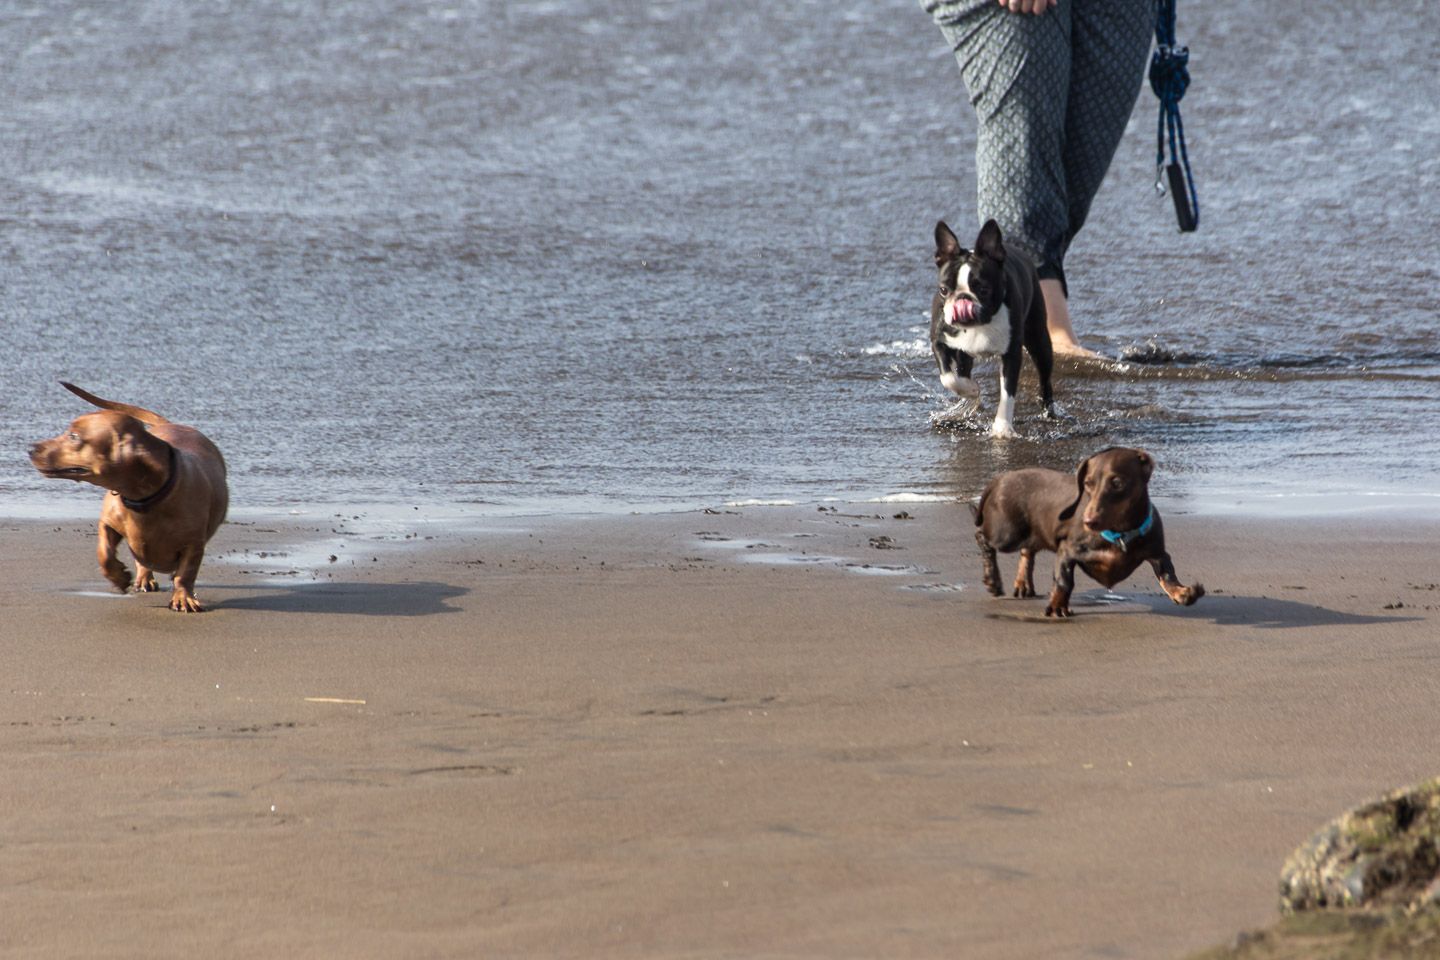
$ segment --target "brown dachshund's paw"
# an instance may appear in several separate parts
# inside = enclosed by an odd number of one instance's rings
[[[106,573],[107,578],[119,593],[123,594],[128,593],[132,582],[132,577],[128,569],[122,569],[120,573],[116,574]]]
[[[1025,583],[1017,583],[1014,588],[1013,595],[1016,598],[1031,598],[1036,595],[1032,586]]]
[[[999,583],[989,579],[984,579],[983,584],[987,591],[994,597],[999,597],[1003,596],[1004,592]]]
[[[134,592],[139,593],[156,592],[159,588],[154,576],[147,576],[136,579],[133,588]]]
[[[179,612],[205,612],[205,607],[193,594],[176,590],[172,595],[168,606],[171,610]]]

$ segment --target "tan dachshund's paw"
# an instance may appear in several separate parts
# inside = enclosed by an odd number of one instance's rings
[[[1046,617],[1054,617],[1062,619],[1072,617],[1072,612],[1069,605],[1068,598],[1060,599],[1052,595],[1045,613]]]
[[[148,575],[136,580],[133,587],[134,592],[141,593],[156,592],[159,588],[157,583],[153,576]]]
[[[1176,603],[1185,606],[1192,605],[1206,594],[1203,585],[1197,583],[1185,588],[1174,598]]]
[[[205,612],[205,607],[193,594],[176,590],[169,601],[169,609],[178,612]]]
[[[1014,588],[1013,595],[1016,598],[1033,598],[1036,594],[1034,588],[1030,585],[1026,583],[1017,583]]]

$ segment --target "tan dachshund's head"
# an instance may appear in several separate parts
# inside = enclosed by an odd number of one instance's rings
[[[1059,515],[1061,520],[1069,520],[1084,503],[1081,521],[1091,531],[1131,529],[1143,523],[1149,509],[1148,482],[1154,470],[1154,459],[1144,450],[1125,448],[1107,448],[1083,461],[1078,467],[1076,477],[1077,499]]]
[[[88,482],[109,489],[119,485],[137,455],[137,447],[144,443],[147,432],[144,424],[133,417],[112,411],[99,411],[79,416],[59,436],[35,443],[30,449],[29,455],[33,465],[46,477]]]

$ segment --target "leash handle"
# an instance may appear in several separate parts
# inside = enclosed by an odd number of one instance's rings
[[[1176,0],[1157,0],[1156,48],[1152,56],[1149,72],[1150,85],[1160,101],[1157,129],[1156,192],[1165,193],[1164,179],[1168,179],[1169,188],[1175,207],[1180,232],[1193,232],[1199,224],[1199,204],[1186,146],[1179,104],[1189,84],[1188,47],[1178,47],[1175,37]],[[1169,164],[1165,156],[1167,140],[1169,147]]]
[[[1194,232],[1198,225],[1198,215],[1190,202],[1190,194],[1194,192],[1192,184],[1187,191],[1187,171],[1182,171],[1180,164],[1170,163],[1165,168],[1169,183],[1169,191],[1173,200],[1180,232]]]

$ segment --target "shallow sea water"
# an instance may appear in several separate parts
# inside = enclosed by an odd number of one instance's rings
[[[1073,420],[1044,422],[1025,379],[1016,442],[988,439],[997,371],[981,367],[986,407],[976,419],[937,429],[930,416],[946,407],[924,341],[934,220],[974,230],[973,122],[951,54],[917,4],[831,0],[770,5],[714,2],[261,2],[240,7],[159,0],[136,4],[49,2],[0,11],[8,106],[0,119],[0,318],[6,398],[0,445],[0,512],[92,511],[99,493],[40,479],[24,452],[86,408],[55,384],[61,378],[200,427],[226,451],[237,512],[281,512],[303,505],[385,504],[445,512],[667,508],[722,502],[972,496],[996,470],[1039,463],[1064,469],[1106,444],[1145,445],[1160,461],[1156,492],[1194,505],[1399,504],[1436,514],[1440,369],[1440,114],[1429,48],[1440,29],[1440,5],[1420,0],[1371,6],[1328,0],[1271,10],[1231,1],[1181,5],[1179,35],[1192,49],[1192,86],[1183,107],[1203,215],[1199,234],[1176,234],[1169,200],[1153,193],[1155,100],[1147,89],[1069,265],[1076,323],[1090,344],[1124,363],[1061,371],[1056,393]]]

